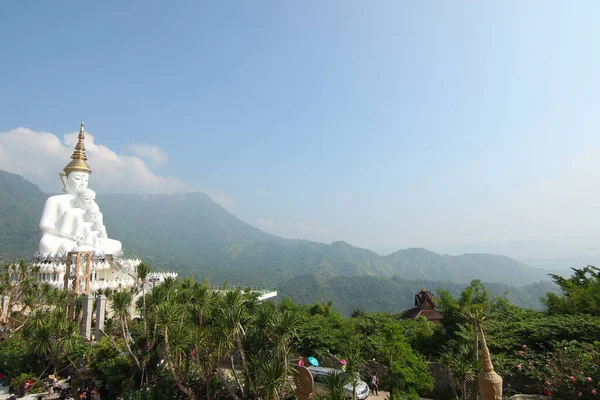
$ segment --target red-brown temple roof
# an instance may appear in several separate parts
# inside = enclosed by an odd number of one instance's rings
[[[436,310],[436,306],[433,293],[426,291],[423,284],[422,290],[415,295],[415,307],[411,309],[407,310],[402,314],[401,318],[409,318],[413,319],[421,316],[425,316],[429,321],[438,322],[443,318],[443,314],[440,311]]]

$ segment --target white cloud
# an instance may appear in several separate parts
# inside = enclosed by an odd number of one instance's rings
[[[77,133],[64,134],[62,142],[55,134],[35,131],[20,127],[6,132],[0,132],[0,169],[19,174],[39,185],[44,191],[52,193],[60,192],[62,186],[58,175],[70,160],[70,156],[77,140]],[[104,145],[97,144],[93,135],[86,132],[85,142],[87,161],[92,171],[90,178],[90,187],[100,193],[169,193],[197,191],[194,187],[172,176],[161,176],[154,174],[144,160],[136,156],[118,154]],[[159,148],[157,154],[164,153]]]
[[[148,144],[130,144],[127,149],[127,150],[135,155],[152,163],[159,164],[163,164],[167,163],[168,159],[167,154],[163,150],[158,147],[154,145]]]

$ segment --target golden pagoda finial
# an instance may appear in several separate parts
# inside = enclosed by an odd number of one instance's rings
[[[66,167],[63,169],[67,177],[73,171],[85,172],[86,173],[91,174],[92,171],[86,162],[87,158],[85,154],[84,137],[84,124],[82,121],[78,137],[78,141],[76,145],[73,153],[71,157],[72,161],[68,163]]]
[[[426,290],[424,284],[424,280],[422,280],[422,292],[425,292]]]

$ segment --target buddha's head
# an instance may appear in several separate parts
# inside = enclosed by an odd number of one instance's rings
[[[77,195],[81,190],[87,189],[89,178],[89,173],[80,171],[73,171],[68,174],[65,184],[66,191],[73,195]]]
[[[99,222],[100,212],[98,205],[97,205],[94,201],[86,211],[83,218],[86,222],[90,222],[94,223]]]
[[[61,181],[63,181],[63,191],[75,195],[80,191],[87,188],[89,177],[92,171],[91,170],[86,162],[87,158],[85,154],[84,137],[84,124],[82,123],[78,137],[78,141],[71,157],[72,160],[63,168],[64,173],[60,173]]]
[[[90,189],[84,188],[77,192],[77,207],[82,209],[87,210],[92,207],[95,203],[96,193]],[[85,184],[87,187],[87,179]]]

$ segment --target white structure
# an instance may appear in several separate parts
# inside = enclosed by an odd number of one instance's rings
[[[64,194],[52,196],[46,201],[40,222],[42,237],[39,244],[39,254],[43,257],[61,255],[75,251],[91,251],[99,255],[119,255],[122,247],[121,242],[108,238],[102,221],[102,217],[95,199],[95,192],[87,188],[91,170],[86,161],[84,142],[84,125],[82,122],[77,143],[70,162],[59,175],[63,184],[63,190]]]
[[[97,203],[95,191],[88,189],[89,177],[92,171],[86,162],[84,139],[84,126],[82,122],[76,146],[71,160],[59,175],[63,184],[63,194],[49,197],[45,203],[40,222],[42,236],[39,245],[37,264],[40,268],[41,281],[49,282],[54,287],[74,290],[77,293],[93,293],[100,289],[111,289],[116,290],[134,287],[136,283],[136,267],[140,264],[140,260],[122,260],[122,246],[120,241],[108,238],[106,228],[103,223],[103,216]],[[152,275],[152,282],[158,283],[169,277],[176,277],[177,273],[157,273]]]

